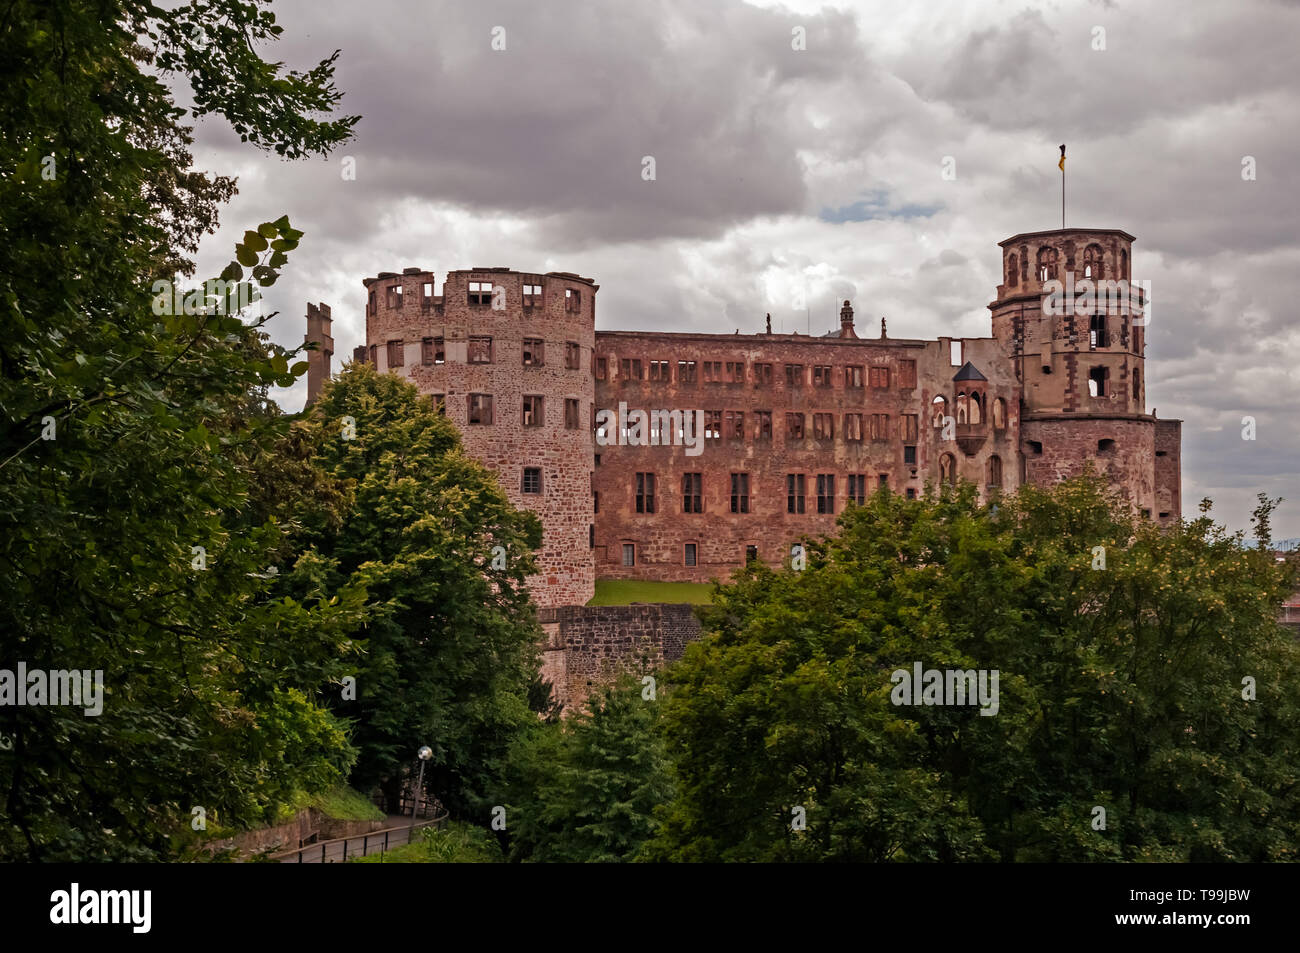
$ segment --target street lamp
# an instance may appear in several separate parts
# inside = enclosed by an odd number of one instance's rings
[[[416,754],[420,761],[420,766],[417,786],[413,798],[412,819],[409,830],[413,830],[416,815],[423,788],[423,778],[425,763],[432,758],[433,752],[429,746],[420,746]],[[408,832],[408,844],[412,838]]]

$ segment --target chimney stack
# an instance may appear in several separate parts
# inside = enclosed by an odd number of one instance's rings
[[[318,348],[307,353],[308,368],[307,375],[307,406],[315,402],[325,381],[331,376],[331,360],[334,349],[334,341],[331,335],[331,308],[322,302],[319,306],[307,303],[307,329],[303,343],[316,343]]]

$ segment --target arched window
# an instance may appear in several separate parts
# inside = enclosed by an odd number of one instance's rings
[[[989,488],[1000,488],[1002,484],[1002,462],[999,456],[994,455],[989,458],[987,466],[987,484]]]
[[[1104,254],[1100,245],[1094,243],[1087,246],[1084,252],[1083,259],[1084,277],[1096,280],[1104,278],[1103,265]]]
[[[969,395],[969,403],[968,414],[970,424],[975,425],[983,422],[983,417],[981,397],[978,393],[973,393]]]
[[[956,400],[956,424],[964,424],[968,423],[968,400],[966,394],[958,394]]]
[[[955,472],[956,462],[954,456],[949,453],[945,453],[940,458],[940,486],[951,486],[956,484],[956,476]]]
[[[994,430],[999,431],[1006,429],[1006,408],[1005,401],[1001,398],[996,398],[993,402],[991,410],[991,419]]]
[[[1058,278],[1057,271],[1058,253],[1055,248],[1045,246],[1039,249],[1037,256],[1037,265],[1038,277],[1040,282]]]
[[[947,415],[947,402],[945,396],[940,395],[933,397],[932,406],[932,425],[935,429],[942,427],[944,423],[944,419]]]
[[[1016,254],[1012,253],[1008,258],[1007,275],[1007,285],[1014,288],[1018,283],[1018,262]]]

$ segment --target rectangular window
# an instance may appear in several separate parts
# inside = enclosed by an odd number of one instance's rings
[[[377,345],[370,345],[369,350],[369,362],[372,366],[376,366],[377,362]]]
[[[580,311],[580,292],[573,289],[565,289],[565,308],[566,312],[576,312]]]
[[[683,513],[702,513],[702,473],[683,473],[682,488]]]
[[[431,337],[424,337],[421,343],[421,360],[423,365],[431,365],[435,363],[435,339]]]
[[[607,359],[604,357],[597,357],[594,362],[594,375],[597,380],[605,380],[607,376]]]
[[[812,369],[813,377],[813,387],[828,388],[832,386],[832,367],[829,365],[814,365]]]
[[[846,388],[855,389],[861,389],[864,385],[864,370],[863,366],[852,365],[844,367],[844,380]]]
[[[844,416],[844,439],[848,442],[861,442],[863,438],[863,427],[862,414],[858,413],[846,413]]]
[[[522,426],[526,428],[535,428],[542,427],[544,423],[544,401],[542,396],[534,395],[523,395]]]
[[[544,340],[536,338],[523,338],[522,362],[523,366],[544,366]]]
[[[491,304],[493,289],[491,281],[469,281],[468,298],[469,305],[480,306],[486,306]]]
[[[403,289],[401,283],[387,287],[386,292],[386,301],[387,307],[400,309],[402,306],[402,299]]]
[[[904,445],[904,463],[908,465],[916,465],[916,445]]]
[[[746,563],[758,559],[758,550],[756,545],[746,545],[745,550],[745,555]]]
[[[1094,397],[1105,397],[1109,395],[1108,382],[1108,369],[1104,367],[1095,367],[1089,370],[1088,379],[1089,396]]]
[[[446,408],[445,395],[441,393],[435,393],[430,395],[438,415],[445,416],[446,412]]]
[[[468,364],[489,364],[493,362],[492,338],[488,336],[470,336],[468,342]]]
[[[541,468],[533,467],[524,467],[523,472],[521,492],[525,494],[540,494],[542,491],[542,473]]]
[[[872,414],[870,426],[870,439],[873,441],[884,441],[888,439],[889,433],[889,415],[885,414]]]
[[[392,340],[387,342],[387,359],[388,367],[391,368],[403,365],[404,346],[402,340]]]
[[[575,398],[565,398],[565,428],[570,430],[579,429],[580,409],[579,400]]]
[[[888,388],[889,384],[889,368],[886,366],[874,366],[870,368],[870,386],[873,388]]]
[[[469,394],[468,399],[468,423],[473,424],[493,424],[493,400],[492,395],[484,394]]]
[[[622,545],[622,565],[625,567],[631,567],[635,565],[635,545],[627,542]]]
[[[801,514],[805,512],[805,476],[801,474],[787,474],[787,512]]]
[[[865,503],[867,491],[866,488],[867,474],[849,474],[847,477],[847,499],[855,504],[862,505]]]
[[[744,411],[726,411],[724,419],[724,434],[727,439],[743,441],[745,436],[744,427]]]
[[[580,369],[581,346],[576,342],[566,342],[565,351],[565,363],[566,369]]]
[[[918,442],[919,426],[919,416],[912,414],[906,414],[901,416],[901,438],[904,444],[914,444]]]
[[[770,388],[773,378],[773,367],[771,363],[757,363],[753,365],[754,385],[757,388]]]
[[[376,291],[370,290],[368,298],[368,314],[373,315],[376,313]]]
[[[594,490],[592,491],[593,505],[593,514],[599,514],[599,492]]]
[[[755,439],[758,441],[771,441],[773,433],[772,428],[772,411],[755,411]]]
[[[883,473],[878,475],[878,487],[883,488],[887,488],[889,485],[889,481],[888,474]]]
[[[814,438],[818,440],[829,440],[833,439],[834,433],[834,415],[829,413],[815,413],[813,416],[813,424]]]
[[[423,282],[421,286],[422,297],[421,298],[421,306],[422,310],[429,310],[432,305],[434,284],[431,282]]]
[[[835,477],[831,474],[818,474],[817,479],[817,513],[822,514],[834,514],[834,498],[835,494],[834,487]]]
[[[540,306],[542,291],[541,285],[524,283],[522,286],[522,307],[529,308]]]
[[[635,359],[623,358],[621,361],[621,376],[625,379],[638,381],[642,379],[642,363],[640,359]]]
[[[731,473],[731,512],[744,514],[749,513],[749,473]]]
[[[686,543],[684,546],[684,565],[688,567],[693,567],[697,565],[697,544],[693,543]]]
[[[729,383],[744,383],[745,379],[745,362],[726,362],[725,369],[725,380]]]
[[[651,360],[649,363],[649,380],[662,383],[670,382],[670,362],[665,360]]]
[[[1106,317],[1103,313],[1090,316],[1090,349],[1104,348],[1109,346],[1108,330],[1106,324]]]
[[[697,380],[697,366],[695,361],[678,360],[678,384],[694,384]]]
[[[804,386],[804,369],[802,364],[785,364],[786,383],[787,387],[798,388]]]
[[[636,487],[635,504],[637,513],[653,514],[655,510],[655,478],[653,473],[636,473]]]
[[[717,411],[709,410],[705,412],[705,439],[716,441],[721,439],[722,433],[722,411]]]
[[[916,369],[916,360],[902,360],[898,362],[898,386],[903,389],[912,389],[917,386]]]
[[[786,431],[787,440],[800,440],[804,439],[804,414],[800,412],[786,412],[786,419],[787,426]]]
[[[906,489],[906,499],[912,500],[916,498],[916,492],[915,488],[910,487]]]
[[[703,378],[705,383],[720,383],[722,379],[722,362],[716,361],[707,361],[702,362],[703,372]]]

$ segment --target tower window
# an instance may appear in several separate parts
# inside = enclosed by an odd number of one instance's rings
[[[522,285],[522,307],[529,308],[537,306],[541,301],[542,290],[540,285],[526,283]]]
[[[1008,258],[1006,284],[1010,287],[1016,287],[1018,283],[1018,263],[1016,254],[1012,253]]]
[[[387,363],[390,368],[403,365],[403,356],[404,346],[402,340],[393,340],[387,342]]]
[[[1045,246],[1039,249],[1037,256],[1037,270],[1039,281],[1044,282],[1058,278],[1058,251],[1054,248]]]
[[[468,399],[468,423],[473,424],[493,424],[493,400],[492,395],[484,394],[469,394]]]
[[[566,342],[565,350],[566,366],[567,369],[580,369],[580,363],[581,349],[579,343],[575,342]]]
[[[525,467],[523,471],[521,491],[525,494],[540,494],[542,491],[542,473],[541,468],[535,467]]]
[[[580,415],[579,400],[575,398],[565,398],[565,425],[566,429],[574,430],[579,429],[580,425],[579,420]]]
[[[565,289],[565,310],[568,312],[578,312],[580,309],[580,292],[573,289]]]
[[[1097,446],[1097,452],[1100,454],[1108,454],[1113,452],[1116,447],[1116,443],[1114,439],[1105,438],[1099,440]]]
[[[1090,317],[1090,349],[1109,347],[1109,338],[1105,314],[1095,314]]]
[[[1094,367],[1089,370],[1088,380],[1089,396],[1096,398],[1108,396],[1108,382],[1109,372],[1107,367]]]
[[[1100,245],[1094,243],[1086,247],[1083,257],[1084,278],[1098,280],[1104,278],[1103,260],[1104,254]]]
[[[536,395],[525,395],[523,399],[522,418],[522,426],[526,428],[535,428],[542,427],[544,423],[544,397]]]

